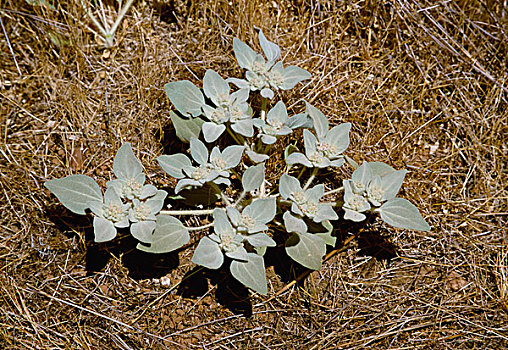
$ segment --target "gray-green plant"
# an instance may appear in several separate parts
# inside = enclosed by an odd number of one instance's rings
[[[360,167],[344,153],[350,144],[351,123],[344,123],[330,127],[328,119],[319,109],[307,102],[305,112],[289,117],[286,106],[280,99],[270,110],[269,103],[280,90],[286,90],[311,77],[307,71],[294,66],[284,67],[280,60],[280,48],[259,32],[259,39],[265,58],[239,39],[233,41],[234,54],[240,66],[247,70],[245,79],[223,78],[214,70],[206,70],[202,90],[187,80],[168,83],[164,89],[176,110],[170,113],[178,137],[189,144],[189,152],[161,155],[156,159],[165,173],[177,180],[172,199],[183,203],[184,209],[163,210],[167,192],[146,183],[146,176],[129,143],[123,145],[114,157],[113,172],[116,178],[107,182],[105,194],[91,177],[83,175],[71,175],[64,178],[46,181],[45,186],[73,213],[84,215],[91,211],[96,242],[106,242],[115,238],[119,229],[129,231],[138,242],[137,248],[148,253],[167,253],[180,248],[189,242],[191,232],[197,242],[191,262],[210,269],[229,268],[232,276],[249,288],[261,294],[267,294],[264,258],[279,241],[291,259],[310,269],[320,270],[327,246],[335,246],[334,222],[338,220],[363,221],[376,213],[386,223],[397,228],[426,231],[430,228],[412,203],[397,196],[407,171],[397,170],[382,162],[364,162]],[[289,145],[283,153],[286,165],[281,177],[266,179],[267,160],[277,155],[277,143],[287,143],[287,135],[303,128],[303,153],[294,145]],[[323,170],[332,171],[347,162],[355,168],[351,179],[344,179],[341,186],[333,186],[334,180],[312,186]],[[196,227],[188,227],[178,217],[190,216],[208,217],[209,223]],[[251,107],[258,91],[261,106],[257,111]],[[237,86],[238,90],[232,91],[229,82]]]

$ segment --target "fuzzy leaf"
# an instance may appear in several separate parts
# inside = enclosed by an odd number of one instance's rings
[[[157,216],[156,226],[152,236],[152,242],[150,246],[139,244],[137,245],[137,249],[145,252],[159,254],[171,252],[181,247],[189,242],[190,237],[187,230],[179,220],[171,216],[164,215]]]
[[[395,169],[387,164],[386,164],[382,162],[376,162],[378,161],[374,162],[369,162],[369,166],[371,170],[373,175],[379,175],[380,177],[384,177],[390,174],[395,171]]]
[[[321,268],[322,260],[326,252],[326,243],[318,236],[304,232],[306,233],[294,234],[286,241],[286,252],[291,258],[305,267],[315,270],[320,270]]]
[[[113,171],[117,178],[124,179],[131,179],[142,173],[143,169],[141,164],[134,154],[132,150],[130,143],[125,143],[117,152],[114,159],[113,167]]]
[[[177,110],[185,116],[191,116],[196,117],[202,114],[202,107],[205,103],[204,97],[200,89],[198,88],[188,80],[183,80],[181,81],[167,83],[164,87],[168,97]]]
[[[101,190],[97,183],[90,177],[85,175],[71,175],[64,178],[45,181],[44,186],[53,193],[66,208],[77,214],[85,215],[85,210],[89,208],[89,203],[96,201],[102,202],[103,199]]]
[[[274,217],[276,213],[276,198],[258,198],[260,199],[255,199],[252,203],[245,207],[242,213],[246,214],[253,218],[259,223],[265,224],[271,221]]]
[[[176,134],[179,139],[184,142],[189,142],[192,137],[198,138],[204,122],[201,118],[195,118],[185,119],[180,117],[173,111],[170,112],[170,117],[172,121],[175,128]]]
[[[366,186],[367,186],[372,178],[372,173],[368,162],[365,162],[353,172],[352,177],[353,182],[360,183]]]
[[[201,165],[203,165],[207,164],[209,155],[207,147],[205,146],[203,142],[196,138],[192,138],[190,141],[190,147],[191,155],[194,160]]]
[[[232,276],[247,287],[265,296],[268,292],[267,287],[264,258],[254,253],[248,253],[248,262],[233,261],[231,262],[230,269]]]
[[[205,73],[203,81],[203,89],[206,96],[211,99],[213,103],[217,106],[219,106],[222,98],[226,96],[229,96],[230,90],[228,83],[216,72],[210,69],[208,69]]]
[[[156,225],[156,222],[152,221],[139,221],[141,222],[136,222],[131,224],[130,231],[133,237],[140,241],[141,242],[149,244],[152,243],[152,234],[155,229]]]
[[[110,221],[100,217],[94,217],[93,224],[94,230],[95,242],[99,243],[102,242],[110,241],[116,237],[117,231],[113,223]]]
[[[251,166],[245,171],[242,177],[242,183],[244,190],[248,192],[256,189],[260,187],[263,182],[265,178],[265,167],[264,162],[255,166]]]
[[[269,62],[273,62],[279,58],[281,53],[279,46],[274,43],[269,41],[265,36],[261,30],[259,32],[259,39],[260,45],[266,57]]]
[[[404,169],[402,170],[395,171],[381,178],[382,187],[385,192],[383,198],[389,200],[395,198],[401,187],[405,176],[408,171]]]
[[[285,104],[281,101],[280,101],[267,113],[266,118],[269,124],[273,125],[276,123],[284,124],[288,121],[288,117],[287,110]]]
[[[263,88],[260,92],[261,96],[265,98],[267,98],[271,100],[274,96],[274,91],[269,88]]]
[[[225,210],[221,208],[217,208],[213,210],[214,224],[214,230],[218,235],[233,234],[234,230],[229,220]]]
[[[257,54],[255,51],[246,44],[240,40],[234,37],[233,42],[233,48],[235,55],[237,61],[240,67],[246,69],[251,69],[251,67],[256,58]]]
[[[283,199],[288,199],[292,193],[297,192],[302,190],[300,183],[298,179],[292,176],[285,174],[284,174],[280,177],[279,184],[279,192],[281,195]]]
[[[301,164],[307,167],[313,167],[313,165],[308,159],[305,155],[299,152],[296,152],[292,153],[287,157],[286,162],[288,165]]]
[[[222,157],[225,162],[228,169],[236,167],[240,162],[245,148],[246,147],[238,145],[234,145],[232,146],[226,147],[222,153]]]
[[[319,140],[324,140],[328,132],[329,126],[328,120],[324,114],[318,109],[310,104],[311,103],[306,102],[306,109],[307,113],[313,121],[314,127]]]
[[[202,130],[204,138],[207,143],[210,143],[216,141],[223,133],[226,129],[226,126],[221,124],[219,125],[212,122],[204,122],[202,125]]]
[[[254,133],[253,122],[251,119],[245,119],[237,122],[231,125],[232,130],[241,135],[247,137],[252,137]]]
[[[390,225],[398,228],[425,231],[429,231],[430,227],[421,216],[417,208],[412,203],[405,199],[399,198],[395,198],[383,204],[379,209],[381,217],[384,221]]]
[[[283,216],[284,224],[287,232],[303,233],[307,232],[308,227],[302,219],[297,218],[288,212],[286,211]]]
[[[289,66],[284,69],[282,76],[284,80],[283,85],[282,83],[281,88],[285,90],[292,89],[295,85],[304,80],[311,79],[311,74],[305,70],[301,68],[294,66]]]
[[[192,262],[210,269],[217,269],[222,266],[224,261],[224,257],[222,252],[218,244],[209,238],[205,236],[200,241],[194,252],[192,259]]]
[[[263,162],[268,159],[269,159],[269,156],[264,154],[257,153],[251,150],[247,150],[246,153],[249,158],[255,163],[259,163]]]
[[[288,127],[289,127],[293,129],[300,128],[312,128],[314,127],[313,120],[305,113],[301,113],[289,118],[287,123]]]
[[[337,154],[344,152],[348,148],[350,141],[349,134],[351,127],[351,123],[343,123],[330,129],[325,139],[328,144],[334,145],[337,149]]]
[[[263,233],[255,233],[257,234],[250,235],[246,237],[246,240],[254,247],[272,247],[276,246],[276,242],[270,237],[267,234]]]
[[[162,155],[157,158],[159,165],[166,173],[175,178],[180,179],[185,177],[185,176],[182,170],[193,165],[186,155],[179,153],[180,154],[168,155]]]

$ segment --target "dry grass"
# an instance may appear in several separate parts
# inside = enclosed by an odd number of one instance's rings
[[[434,2],[422,0],[354,1],[281,0],[275,1],[204,1],[154,0],[136,2],[118,32],[116,46],[107,52],[92,36],[82,10],[71,1],[61,1],[58,12],[33,7],[20,0],[0,1],[0,14],[7,36],[0,34],[0,141],[0,348],[177,348],[277,348],[314,349],[401,348],[500,349],[508,345],[507,154],[508,150],[507,77],[508,10],[504,1],[472,0]],[[259,26],[282,47],[286,63],[296,63],[314,74],[311,82],[281,96],[293,113],[303,109],[302,97],[321,108],[333,123],[349,121],[354,125],[349,155],[358,160],[379,160],[410,169],[402,195],[414,201],[433,228],[429,234],[388,229],[375,223],[321,271],[312,273],[303,283],[275,296],[285,284],[269,267],[269,297],[227,294],[234,284],[223,283],[194,287],[195,295],[163,286],[158,278],[165,275],[175,287],[192,268],[189,249],[152,260],[131,250],[132,242],[123,238],[119,245],[97,246],[90,242],[90,221],[68,214],[42,186],[45,180],[79,172],[96,177],[102,184],[109,179],[113,153],[125,141],[131,141],[154,183],[167,183],[153,159],[176,144],[170,134],[169,103],[161,87],[168,82],[186,78],[197,84],[207,68],[214,68],[224,76],[241,76],[231,52],[234,35],[256,46],[254,26]],[[69,44],[58,48],[49,38],[56,33]],[[253,310],[248,318],[229,311]],[[138,263],[146,264],[142,270],[133,267]],[[239,299],[238,306],[227,302]]]

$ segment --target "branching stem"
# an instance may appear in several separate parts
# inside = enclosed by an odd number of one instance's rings
[[[311,175],[307,181],[303,188],[304,191],[308,189],[308,188],[311,184],[317,174],[320,168],[314,167]]]
[[[164,215],[181,216],[189,216],[194,215],[192,216],[205,215],[209,215],[213,214],[213,209],[203,209],[201,210],[162,210],[161,209],[160,214]]]
[[[214,226],[214,222],[201,226],[197,227],[187,227],[185,228],[189,231],[198,231],[206,229]]]
[[[344,190],[344,187],[339,187],[339,188],[325,192],[324,195],[324,196],[336,193],[341,192]]]

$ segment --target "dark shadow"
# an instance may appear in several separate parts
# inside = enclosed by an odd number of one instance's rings
[[[378,261],[385,260],[390,261],[397,256],[397,249],[395,245],[391,242],[383,235],[378,231],[364,231],[357,238],[359,250],[358,255],[361,256],[370,256],[375,257]]]
[[[93,219],[89,216],[76,214],[67,209],[62,204],[57,204],[45,208],[45,212],[46,216],[66,237],[70,238],[76,236],[78,232],[85,232],[85,240],[93,240]]]
[[[153,254],[140,251],[136,248],[138,241],[131,236],[128,228],[118,229],[117,237],[112,241],[101,243],[94,243],[93,220],[91,215],[82,215],[74,214],[60,204],[46,208],[46,215],[65,236],[70,237],[77,235],[76,232],[84,232],[86,245],[85,264],[85,269],[89,275],[104,270],[112,255],[118,257],[122,257],[122,262],[129,272],[130,277],[136,279],[159,278],[168,274],[170,271],[175,269],[179,264],[178,251],[164,254]]]
[[[185,154],[189,147],[189,145],[178,138],[176,134],[176,130],[172,122],[167,122],[161,129],[157,129],[156,133],[156,137],[161,140],[161,144],[163,148],[163,154],[168,155],[179,153],[183,153]]]
[[[199,298],[206,294],[208,290],[208,285],[207,270],[198,266],[196,266],[191,270],[184,275],[177,290],[177,294],[183,297],[188,298]]]
[[[234,278],[229,271],[230,261],[226,260],[222,267],[216,270],[197,267],[186,273],[179,286],[176,294],[189,298],[199,298],[206,294],[209,288],[208,281],[213,285],[217,286],[215,294],[216,301],[228,309],[235,314],[242,315],[246,317],[252,316],[253,311],[249,291],[245,286]]]
[[[235,279],[232,275],[229,274],[221,280],[217,281],[216,301],[227,308],[235,314],[241,314],[247,317],[251,317],[253,312],[252,305],[248,289],[242,284]]]
[[[265,267],[274,266],[274,272],[278,275],[282,282],[288,283],[294,280],[303,273],[310,270],[309,269],[301,265],[290,258],[287,254],[284,246],[276,246],[278,247],[268,248],[266,253],[264,257],[265,259]],[[303,283],[303,280],[299,282]]]
[[[153,0],[152,4],[154,11],[155,9],[155,14],[159,16],[160,20],[169,24],[173,23],[177,23],[177,18],[175,14],[176,9],[174,1],[172,0],[167,3],[160,1]]]
[[[178,252],[173,252],[161,254],[154,254],[141,251],[137,249],[133,249],[122,255],[122,263],[129,271],[129,277],[130,277],[136,280],[156,278],[162,277],[178,267],[179,263]]]

